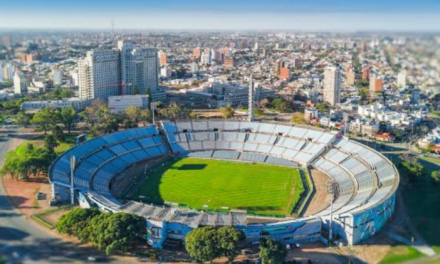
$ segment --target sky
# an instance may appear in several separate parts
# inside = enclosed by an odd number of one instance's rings
[[[110,29],[112,20],[116,30],[141,29],[151,30],[155,29],[172,30],[289,30],[312,31],[440,31],[440,0],[335,0],[331,1],[319,0],[225,0],[217,1],[203,0],[62,0],[0,0],[0,28],[47,29]]]

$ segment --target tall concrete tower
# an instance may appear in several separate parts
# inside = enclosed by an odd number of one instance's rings
[[[249,113],[248,117],[248,121],[251,122],[254,120],[254,109],[253,111],[254,103],[254,88],[253,75],[251,75],[250,78],[249,86],[248,103],[248,109]]]
[[[329,67],[325,70],[324,77],[324,101],[328,102],[329,103],[333,106],[336,104],[340,103],[341,83],[341,75],[339,67]]]

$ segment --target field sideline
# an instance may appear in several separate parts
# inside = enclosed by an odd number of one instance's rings
[[[172,202],[195,209],[214,210],[243,209],[252,214],[279,216],[289,216],[304,191],[304,187],[298,169],[264,164],[255,164],[203,159],[185,158],[175,160],[160,167],[148,176],[148,180],[144,181],[132,198],[139,201],[139,196],[144,196],[144,202],[158,204],[166,202]]]

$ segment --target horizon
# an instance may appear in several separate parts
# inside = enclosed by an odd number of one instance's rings
[[[181,30],[202,31],[216,30],[221,31],[271,31],[276,30],[299,31],[318,31],[333,32],[346,31],[350,32],[359,31],[435,32],[440,30],[440,2],[432,0],[411,1],[407,0],[401,1],[392,0],[384,2],[377,0],[365,2],[354,2],[346,0],[339,0],[330,2],[322,0],[314,0],[306,2],[295,0],[275,0],[270,2],[259,0],[254,1],[246,0],[236,1],[228,0],[206,3],[200,0],[181,1],[173,0],[160,1],[154,0],[145,3],[140,0],[132,0],[121,2],[112,0],[106,1],[101,0],[90,2],[83,0],[59,3],[52,0],[37,1],[23,0],[24,1],[3,3],[0,13],[0,30],[24,30],[41,29],[50,30],[95,30],[110,29],[113,20],[115,31],[134,30],[166,30],[177,31]]]

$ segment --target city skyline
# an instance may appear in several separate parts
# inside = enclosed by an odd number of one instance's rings
[[[35,2],[27,0],[18,3],[14,2],[4,3],[0,12],[0,28],[55,29],[111,29],[111,21],[114,21],[115,30],[142,29],[175,30],[183,29],[192,30],[282,30],[327,31],[436,31],[440,30],[440,3],[432,0],[412,1],[373,1],[355,2],[343,0],[329,2],[320,0],[306,1],[296,1],[278,0],[267,3],[267,1],[233,1],[227,0],[219,2],[208,3],[198,0],[187,1],[183,2],[174,0],[144,2],[137,0],[131,0],[127,2],[109,1],[99,1],[87,2],[83,0],[61,3],[49,0]]]

